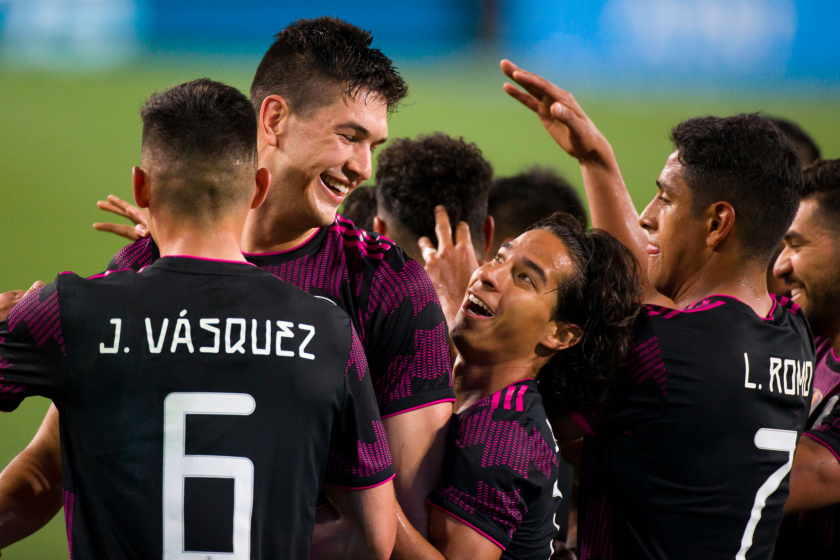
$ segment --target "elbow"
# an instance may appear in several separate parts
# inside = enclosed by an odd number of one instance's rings
[[[375,527],[371,528],[365,536],[365,545],[366,550],[364,558],[374,560],[388,560],[391,556],[395,545],[397,524],[396,521],[396,515],[392,515],[388,521],[384,520]]]

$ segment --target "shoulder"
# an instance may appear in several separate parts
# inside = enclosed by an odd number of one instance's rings
[[[358,227],[350,220],[336,213],[335,221],[327,229],[327,243],[333,245],[335,250],[341,250],[347,257],[364,259],[375,265],[386,260],[390,261],[403,252],[391,240],[374,232],[370,232]]]
[[[149,265],[159,256],[157,252],[157,247],[151,237],[139,239],[124,247],[117,252],[108,267],[108,270],[118,270],[129,269],[138,270]]]

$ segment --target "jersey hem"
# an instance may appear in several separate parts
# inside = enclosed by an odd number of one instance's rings
[[[454,398],[447,398],[429,402],[399,411],[390,413],[381,417],[382,420],[406,413],[416,410],[443,403],[448,402],[456,402],[457,399],[453,397]]]
[[[335,484],[323,483],[323,486],[338,488],[358,490],[362,490],[374,488],[382,485],[394,479],[396,474],[394,473],[384,480],[367,486],[353,486],[341,485]]]
[[[432,507],[438,509],[446,514],[463,523],[497,546],[504,552],[507,548],[490,536],[485,532],[466,520],[445,508],[432,502],[429,498],[426,498],[426,502]]]
[[[412,396],[394,401],[387,402],[379,406],[381,419],[397,415],[410,410],[430,405],[443,400],[456,399],[453,387],[446,387],[444,388],[435,388],[417,395]]]

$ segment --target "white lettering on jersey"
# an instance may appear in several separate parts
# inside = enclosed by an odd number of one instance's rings
[[[749,377],[749,360],[748,355],[745,351],[744,355],[745,363],[745,388],[754,389],[756,388],[756,383],[750,382]]]
[[[310,325],[302,324],[297,324],[299,329],[309,331],[309,333],[305,339],[301,344],[299,348],[299,357],[307,359],[314,360],[315,356],[313,354],[305,352],[305,349],[315,334],[315,327]]]
[[[226,322],[226,330],[225,334],[226,346],[226,352],[230,354],[234,352],[245,353],[244,344],[246,336],[246,320],[242,318],[233,319],[229,317]],[[232,325],[239,325],[239,340],[233,345],[231,345],[231,331]]]
[[[291,329],[294,325],[293,323],[285,321],[277,321],[276,323],[279,330],[276,335],[276,356],[292,357],[296,354],[292,351],[282,349],[282,338],[294,338],[294,334]]]
[[[161,352],[169,322],[168,318],[163,319],[160,335],[157,344],[154,343],[151,321],[150,318],[146,318],[145,322],[149,347],[149,351],[156,354]]]
[[[115,334],[114,341],[112,347],[105,347],[104,343],[100,343],[100,353],[105,354],[115,354],[118,352],[121,333],[121,326],[122,320],[118,318],[110,319],[110,324],[115,324]]]
[[[770,357],[770,392],[782,392],[786,395],[801,396],[809,396],[813,374],[813,362]],[[776,383],[774,391],[773,379]]]
[[[198,350],[202,353],[218,353],[220,348],[220,329],[219,329],[210,325],[219,324],[220,320],[216,318],[209,319],[205,318],[199,320],[200,327],[205,330],[214,334],[214,345],[212,346],[202,347]]]
[[[176,322],[172,344],[170,350],[171,353],[175,353],[177,348],[178,344],[185,344],[191,354],[194,352],[191,336],[191,327],[189,321],[183,317],[187,314],[187,310],[181,310],[180,317]],[[185,334],[181,335],[182,329]]]
[[[266,333],[265,336],[265,348],[259,348],[257,344],[258,334],[258,323],[256,319],[252,319],[252,352],[256,355],[269,355],[271,352],[271,321],[266,319],[265,328]]]

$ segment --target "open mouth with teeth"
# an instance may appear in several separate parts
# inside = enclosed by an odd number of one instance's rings
[[[468,302],[465,308],[465,310],[471,314],[483,317],[493,317],[493,314],[485,303],[475,296],[471,294],[468,294]]]
[[[348,187],[336,179],[324,173],[320,175],[322,182],[333,192],[340,197],[346,196],[351,191]]]

